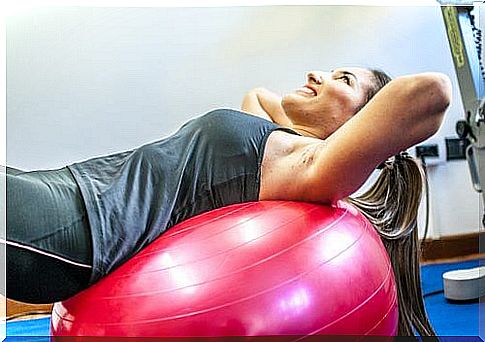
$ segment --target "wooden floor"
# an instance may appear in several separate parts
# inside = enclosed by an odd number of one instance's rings
[[[28,304],[7,299],[6,308],[6,314],[7,320],[11,321],[16,320],[30,319],[44,317],[50,315],[52,308],[52,304],[42,305],[38,305]]]

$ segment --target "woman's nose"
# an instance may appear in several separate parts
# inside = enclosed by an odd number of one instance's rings
[[[307,81],[312,84],[314,84],[321,85],[323,82],[325,78],[325,72],[317,71],[311,71],[307,73]]]

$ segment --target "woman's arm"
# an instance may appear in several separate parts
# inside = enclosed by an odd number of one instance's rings
[[[438,73],[424,73],[422,74],[400,77],[390,82],[359,112],[341,127],[326,140],[308,144],[272,165],[271,170],[276,166],[277,171],[268,170],[272,177],[266,177],[266,184],[262,184],[261,199],[279,198],[329,203],[346,197],[360,188],[378,164],[389,157],[426,139],[437,132],[450,102],[451,94],[451,83],[446,75]]]
[[[284,111],[281,105],[281,96],[278,95],[264,88],[260,87],[251,90],[244,96],[241,107],[241,110],[264,118],[278,124],[286,126],[291,124]]]

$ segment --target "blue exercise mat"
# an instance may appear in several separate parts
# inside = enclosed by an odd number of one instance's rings
[[[50,321],[50,317],[45,318],[28,320],[19,321],[7,322],[6,327],[6,333],[8,337],[13,336],[35,336],[39,337],[44,336],[49,336]],[[29,337],[28,341],[38,341],[35,339],[30,339]],[[20,341],[20,339],[14,339],[14,341]],[[45,341],[45,339],[39,339],[39,341]]]
[[[426,265],[421,267],[422,273],[422,282],[426,308],[432,324],[439,336],[455,336],[449,339],[445,338],[441,341],[470,341],[474,340],[481,341],[470,337],[479,336],[479,330],[478,321],[480,305],[482,305],[481,310],[483,315],[485,315],[485,308],[483,303],[479,304],[478,302],[456,303],[447,301],[444,296],[443,292],[443,287],[442,274],[447,271],[459,269],[477,267],[479,264],[479,260],[472,260],[463,262]],[[49,318],[43,318],[32,320],[9,322],[7,324],[7,337],[22,336],[49,336]],[[7,338],[7,341],[21,341],[17,338]],[[27,341],[38,341],[31,338],[23,340]],[[456,336],[469,337],[458,339]],[[46,341],[49,339],[40,339],[39,341]]]
[[[426,308],[431,322],[438,335],[443,336],[479,336],[479,311],[485,315],[485,308],[484,303],[474,302],[450,302],[444,296],[442,274],[448,271],[460,269],[474,268],[479,266],[479,259],[456,263],[449,263],[426,265],[421,267],[422,285]],[[482,266],[484,261],[482,260]]]

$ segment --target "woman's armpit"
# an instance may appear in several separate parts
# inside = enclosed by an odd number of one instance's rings
[[[324,145],[323,141],[312,138],[298,136],[283,132],[277,132],[272,133],[268,139],[261,167],[261,174],[259,200],[307,200],[306,195],[308,192],[308,188],[312,186],[310,176],[311,166],[315,159],[315,152]]]

